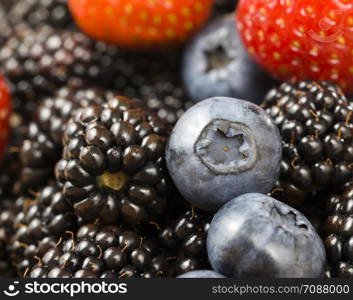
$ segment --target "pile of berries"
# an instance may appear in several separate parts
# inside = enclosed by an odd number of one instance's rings
[[[353,38],[351,31],[332,28],[315,33],[317,18],[343,18],[335,24],[353,24],[346,16],[353,12],[353,4],[339,5],[348,14],[332,15],[340,1],[329,0],[323,5],[313,0],[282,1],[246,0],[170,0],[166,1],[50,0],[4,0],[0,7],[0,277],[55,278],[77,278],[178,277],[182,278],[313,277],[353,277],[353,104],[349,97],[353,79],[350,61]]]

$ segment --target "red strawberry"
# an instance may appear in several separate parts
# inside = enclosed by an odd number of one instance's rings
[[[204,24],[210,14],[212,6],[213,0],[121,0],[117,1],[105,0],[69,0],[69,7],[76,21],[82,30],[94,38],[126,47],[135,48],[157,47],[165,45],[176,44],[184,41]]]
[[[330,80],[335,82],[348,92],[353,92],[353,2],[348,0],[240,0],[237,15],[237,24],[243,40],[250,54],[266,69],[275,76],[283,80],[298,79]]]
[[[11,111],[11,104],[9,91],[6,85],[4,78],[0,75],[0,159],[1,159],[8,139],[9,133],[9,119]]]

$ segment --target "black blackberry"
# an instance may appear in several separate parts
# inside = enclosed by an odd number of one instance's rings
[[[98,89],[78,89],[69,87],[59,89],[54,96],[43,100],[37,111],[36,121],[29,124],[28,136],[22,145],[20,155],[23,167],[21,171],[21,179],[22,189],[26,190],[45,186],[48,178],[54,176],[54,165],[61,159],[62,145],[62,137],[65,125],[77,108],[95,103],[97,104],[104,103],[109,98],[109,93]]]
[[[164,102],[165,93],[172,92],[170,87],[168,91],[157,87],[162,83],[174,84],[175,89],[179,89],[180,86],[179,63],[182,53],[180,49],[171,49],[167,51],[153,52],[148,52],[120,51],[118,56],[114,62],[116,66],[116,70],[114,76],[109,84],[111,88],[115,90],[129,98],[147,101],[149,95],[161,97],[161,102]],[[154,110],[161,109],[161,104],[157,107],[159,108],[153,107]],[[173,105],[166,105],[171,107],[172,109]]]
[[[296,207],[307,206],[309,201],[316,198],[320,193],[324,193],[342,185],[352,178],[353,163],[353,110],[350,103],[339,88],[333,84],[326,82],[319,83],[308,81],[304,81],[296,84],[285,83],[269,92],[264,103],[264,107],[273,118],[279,128],[283,141],[283,154],[279,187],[274,190],[281,191],[276,197]]]
[[[115,226],[101,226],[94,224],[88,224],[81,227],[78,231],[76,237],[73,232],[67,232],[64,238],[54,247],[50,249],[39,259],[37,264],[28,275],[33,278],[68,278],[72,277],[79,278],[93,278],[97,277],[106,278],[147,277],[164,277],[169,276],[170,263],[166,251],[160,247],[157,240],[152,237],[146,236]]]
[[[192,104],[182,84],[180,72],[178,63],[181,59],[182,52],[174,49],[167,52],[163,52],[151,57],[149,52],[141,56],[139,53],[124,53],[121,63],[120,74],[116,77],[113,87],[119,91],[124,95],[130,98],[141,100],[163,120],[170,124],[174,125],[181,116]],[[157,56],[160,61],[155,61]]]
[[[168,73],[166,74],[160,74],[151,79],[150,82],[142,86],[139,90],[139,97],[145,102],[147,107],[154,111],[161,119],[172,125],[174,125],[186,110],[193,105],[186,94],[185,90],[181,83],[179,74],[175,73]]]
[[[40,98],[39,95],[41,95],[43,91],[47,92],[51,89],[55,89],[46,81],[40,84],[44,88],[36,87],[33,83],[34,81],[38,82],[43,81],[43,78],[36,79],[36,74],[27,74],[24,65],[26,58],[21,58],[19,52],[19,48],[23,40],[27,37],[33,36],[35,32],[29,28],[27,24],[21,23],[11,30],[10,36],[5,41],[0,49],[0,72],[4,74],[8,80],[9,85],[11,92],[14,112],[21,114],[24,119],[28,119],[28,112],[34,112],[36,104]]]
[[[198,209],[188,209],[172,221],[168,220],[168,224],[160,230],[159,236],[163,245],[175,254],[174,273],[176,275],[199,269],[206,269],[210,268],[209,266],[206,249],[206,244],[207,232],[213,215]]]
[[[341,194],[334,194],[329,197],[327,204],[327,217],[324,224],[324,242],[326,249],[327,257],[329,268],[326,276],[331,277],[349,277],[353,278],[353,182],[348,182]]]
[[[148,85],[154,75],[168,72],[173,73],[177,70],[180,52],[179,50],[163,51],[159,53],[147,53],[124,51],[114,46],[105,44],[91,39],[82,33],[69,30],[55,30],[51,27],[42,25],[35,30],[24,24],[20,24],[14,30],[0,51],[0,69],[9,80],[15,104],[15,110],[31,116],[36,110],[37,104],[46,95],[53,95],[58,88],[76,82],[79,77],[88,87],[92,85],[114,90],[126,96],[140,98],[139,89],[143,86]]]
[[[56,173],[58,181],[63,185],[63,193],[73,202],[76,214],[86,220],[92,221],[98,218],[105,224],[117,223],[119,214],[125,222],[137,226],[142,223],[152,221],[165,213],[171,201],[167,201],[168,194],[173,192],[173,186],[169,183],[169,179],[164,162],[164,153],[165,145],[170,129],[164,122],[144,108],[140,108],[134,101],[124,97],[110,98],[107,104],[90,106],[78,111],[68,123],[64,135],[64,157],[56,164]]]
[[[22,22],[26,22],[34,27],[39,25],[46,24],[53,26],[55,28],[65,28],[72,27],[74,23],[68,7],[67,0],[22,0],[18,1],[14,4],[9,12],[9,19],[12,24],[17,24]]]
[[[0,51],[0,69],[8,79],[10,83],[16,111],[31,116],[36,110],[37,104],[46,95],[53,95],[56,90],[62,86],[67,85],[79,78],[84,81],[93,82],[93,85],[100,85],[105,86],[112,82],[118,68],[114,64],[118,50],[113,46],[108,46],[100,42],[93,41],[80,32],[66,31],[57,31],[50,27],[46,26],[40,26],[37,30],[33,30],[22,24],[7,41]]]
[[[11,260],[17,269],[19,276],[23,275],[27,268],[31,268],[36,261],[34,256],[40,256],[49,248],[54,246],[64,232],[68,230],[76,230],[79,220],[74,214],[71,204],[65,198],[54,182],[52,184],[40,190],[36,196],[31,198],[26,197],[22,197],[17,200],[17,207],[19,207],[19,211],[13,221],[14,234],[12,235],[9,249]]]

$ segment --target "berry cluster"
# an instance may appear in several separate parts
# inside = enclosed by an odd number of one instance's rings
[[[285,83],[269,92],[263,105],[279,127],[282,138],[283,155],[281,165],[281,177],[279,182],[280,198],[286,202],[298,207],[312,200],[319,194],[335,187],[339,188],[352,178],[353,146],[353,108],[340,89],[336,86],[327,82],[318,83],[308,81],[304,81],[297,84]]]
[[[43,256],[32,269],[29,275],[33,278],[94,278],[98,277],[105,278],[115,278],[138,277],[148,278],[153,277],[168,276],[170,271],[170,259],[166,252],[159,248],[159,244],[151,238],[136,233],[117,226],[108,226],[104,227],[93,224],[86,224],[78,229],[77,235],[70,231],[66,231],[66,236],[57,243],[54,247],[47,250]]]
[[[327,203],[327,217],[324,224],[324,239],[329,265],[326,274],[329,277],[353,277],[353,205],[353,195],[352,182],[348,182],[340,195],[338,194],[330,196]]]
[[[329,18],[340,18],[351,26],[352,20],[346,18],[353,10],[350,4],[341,4],[342,16],[332,16],[339,1],[329,0],[322,4],[312,0],[283,1],[243,0],[170,0],[166,1],[50,0],[1,0],[0,8],[0,277],[55,278],[128,278],[179,277],[183,278],[312,277],[353,277],[353,107],[348,94],[352,85],[351,47],[353,39],[349,29],[333,35],[330,28],[315,34],[314,18],[328,12]],[[286,81],[279,84],[271,75]]]

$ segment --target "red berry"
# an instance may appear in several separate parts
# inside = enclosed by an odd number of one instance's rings
[[[348,92],[353,92],[353,2],[348,0],[240,0],[237,15],[237,24],[243,40],[250,54],[266,69],[274,76],[283,80],[294,79],[300,80],[304,79],[325,80],[330,80],[335,82]]]
[[[69,7],[76,21],[82,30],[94,38],[125,47],[134,48],[141,48],[156,47],[180,43],[184,41],[188,38],[203,25],[208,18],[211,11],[213,0],[121,0],[117,1],[105,0],[69,0]]]
[[[11,112],[11,103],[9,91],[5,82],[4,78],[0,75],[0,158],[1,160],[9,135],[9,120]]]

